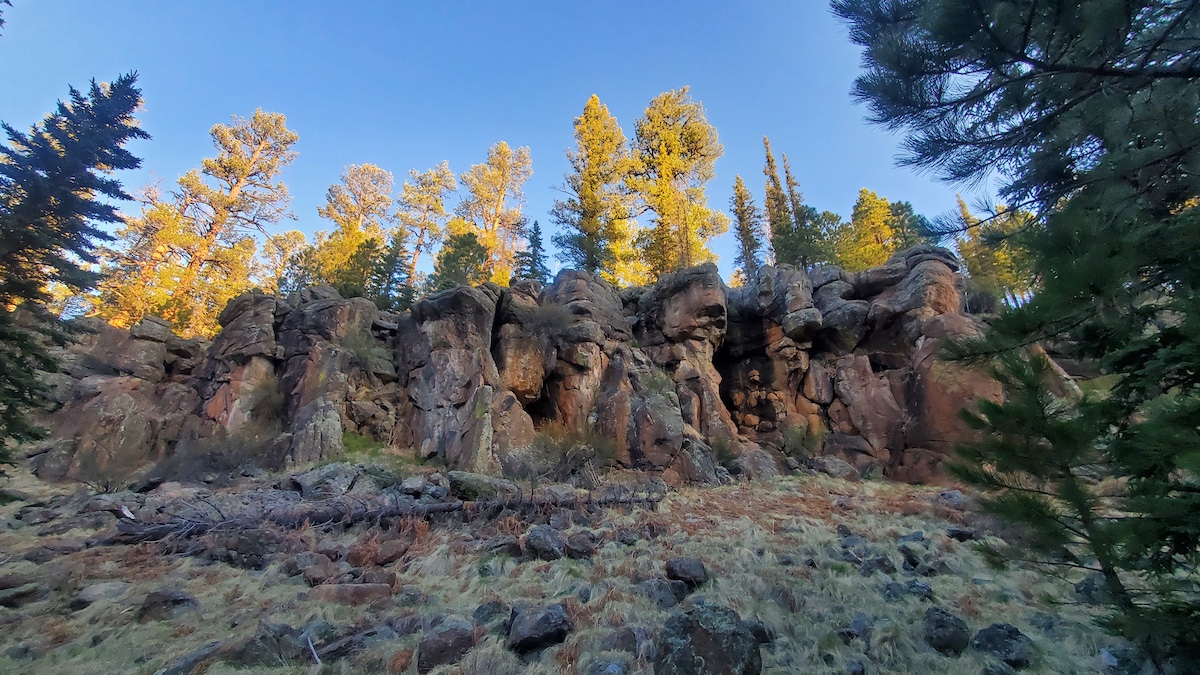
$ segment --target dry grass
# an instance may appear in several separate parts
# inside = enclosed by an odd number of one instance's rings
[[[495,598],[510,603],[562,602],[577,625],[564,644],[523,660],[504,648],[502,636],[488,633],[460,664],[438,670],[439,675],[574,673],[597,657],[602,640],[618,627],[658,628],[669,614],[633,589],[636,582],[662,574],[664,559],[682,554],[704,559],[713,580],[695,593],[764,623],[778,638],[763,650],[764,673],[844,673],[852,661],[863,660],[869,673],[979,673],[987,661],[970,649],[959,659],[943,657],[925,646],[920,633],[926,603],[911,595],[889,603],[879,593],[888,579],[882,572],[865,578],[853,564],[842,561],[836,526],[844,525],[864,538],[869,553],[890,552],[898,567],[897,537],[921,529],[929,540],[923,554],[943,561],[946,573],[924,579],[933,589],[936,604],[962,615],[974,631],[998,620],[1016,624],[1038,647],[1031,673],[1092,673],[1098,669],[1097,652],[1109,642],[1083,608],[1065,603],[1069,586],[1031,570],[993,571],[970,546],[944,537],[941,530],[961,517],[930,505],[935,490],[871,481],[848,483],[820,476],[782,479],[772,483],[689,490],[671,494],[656,511],[608,511],[592,530],[608,536],[622,528],[659,533],[627,547],[608,540],[590,561],[525,562],[474,553],[479,537],[523,533],[529,526],[512,516],[484,525],[431,527],[424,521],[403,522],[391,533],[355,531],[340,536],[346,541],[374,542],[388,536],[410,537],[414,543],[404,558],[388,567],[399,575],[397,587],[416,586],[423,596],[410,606],[397,593],[392,607],[347,607],[309,601],[303,580],[283,576],[276,565],[259,572],[157,554],[149,547],[83,550],[49,563],[71,570],[60,591],[20,610],[0,610],[0,672],[39,674],[148,673],[210,641],[251,636],[261,621],[301,626],[319,618],[337,626],[377,624],[386,617],[406,614],[470,616],[479,604]],[[378,643],[365,651],[319,669],[307,661],[270,668],[237,669],[216,662],[207,674],[415,673],[418,634]],[[133,615],[145,593],[164,586],[189,592],[201,602],[200,610],[171,621],[138,623]],[[132,582],[123,596],[73,613],[66,607],[78,587],[111,578]],[[2,550],[17,554],[36,543],[35,528],[0,530]],[[860,611],[875,619],[870,637],[845,643],[838,633]],[[15,644],[27,644],[44,655],[35,660],[15,660],[2,655]],[[44,568],[10,557],[0,572],[44,572]],[[1056,616],[1057,630],[1049,636],[1036,627],[1039,612]],[[649,663],[632,661],[634,672],[651,672]],[[17,505],[0,508],[0,518],[11,517]]]

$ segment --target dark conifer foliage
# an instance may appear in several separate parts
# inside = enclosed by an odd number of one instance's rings
[[[526,250],[519,252],[516,257],[516,267],[513,274],[513,279],[532,279],[544,284],[550,280],[550,270],[548,266],[541,227],[536,219],[532,224],[524,228],[527,244]]]
[[[480,284],[488,279],[484,266],[487,259],[487,250],[473,232],[460,232],[447,238],[438,256],[433,274],[429,280],[430,291],[444,290],[463,285],[472,286]]]
[[[5,123],[6,143],[0,145],[0,442],[26,440],[37,437],[40,431],[24,417],[27,410],[38,403],[42,389],[31,366],[53,371],[54,365],[41,344],[44,339],[64,339],[57,322],[43,307],[54,284],[79,294],[93,288],[98,276],[89,267],[97,261],[93,251],[97,243],[112,239],[100,226],[121,221],[113,202],[130,199],[119,182],[110,175],[119,170],[137,168],[141,161],[123,147],[129,140],[150,138],[137,124],[134,114],[143,100],[132,72],[106,85],[93,81],[86,94],[71,87],[67,101],[59,102],[54,112],[24,133]]]
[[[960,475],[989,490],[997,512],[1029,527],[1036,541],[1055,541],[1079,552],[1073,563],[1100,573],[1113,600],[1110,625],[1147,649],[1162,665],[1173,659],[1180,672],[1194,672],[1200,662],[1200,470],[1200,182],[1200,6],[1188,0],[836,0],[832,7],[850,26],[852,39],[865,48],[865,72],[856,82],[855,95],[870,106],[873,121],[906,133],[904,162],[956,182],[999,179],[1009,209],[1036,213],[1019,233],[1041,285],[1029,302],[1003,311],[985,339],[958,345],[952,355],[975,362],[996,361],[997,374],[1009,392],[1003,405],[985,405],[974,418],[987,439],[966,449]],[[1050,396],[1039,378],[1047,365],[1026,346],[1051,338],[1072,357],[1092,360],[1109,373],[1112,387],[1098,398]],[[1035,547],[1028,553],[1046,563],[1064,562]],[[1119,488],[1101,492],[1096,486],[1106,482]]]
[[[753,202],[753,198],[740,175],[735,180],[733,197],[731,199],[731,208],[733,214],[738,247],[735,262],[749,281],[756,279],[762,263],[760,255],[762,231],[762,214]]]

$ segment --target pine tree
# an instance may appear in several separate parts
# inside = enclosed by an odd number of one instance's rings
[[[224,275],[223,285],[249,287],[249,278],[235,279],[219,269],[220,258],[229,256],[232,249],[246,246],[245,239],[251,233],[265,233],[265,227],[286,217],[289,198],[286,186],[277,180],[280,172],[296,157],[291,148],[299,137],[286,127],[286,118],[281,114],[264,112],[259,108],[250,119],[235,118],[232,125],[215,125],[210,131],[218,156],[204,160],[200,169],[187,172],[179,181],[179,190],[174,201],[196,238],[186,252],[187,262],[173,290],[171,301],[164,310],[164,318],[175,321],[184,334],[206,335],[215,330],[215,325],[201,317],[209,313],[196,311],[200,305],[212,303],[195,295],[194,290],[202,276]]]
[[[398,202],[397,219],[411,239],[411,259],[407,280],[409,287],[414,283],[418,273],[418,263],[422,253],[431,253],[434,247],[443,241],[446,216],[445,196],[457,188],[456,179],[447,162],[442,163],[426,172],[409,171],[410,181],[405,181]]]
[[[408,249],[408,232],[402,225],[391,230],[388,236],[387,245],[373,267],[371,281],[368,287],[368,294],[380,309],[387,311],[399,311],[409,308],[416,296],[410,273],[411,254]]]
[[[304,234],[294,229],[283,233],[268,235],[265,239],[262,254],[262,261],[256,274],[261,289],[268,293],[275,294],[297,289],[287,287],[287,277],[290,265],[294,259],[306,246]]]
[[[434,272],[429,281],[431,290],[436,291],[444,290],[460,286],[475,286],[488,280],[486,265],[488,258],[488,250],[479,240],[476,234],[468,231],[450,235],[438,254]]]
[[[484,268],[490,280],[505,284],[511,275],[520,235],[520,227],[522,220],[523,186],[532,174],[532,169],[529,148],[524,146],[514,150],[502,141],[489,148],[487,162],[474,165],[460,176],[460,180],[467,193],[456,209],[456,214],[467,224],[487,253]]]
[[[634,168],[627,182],[645,208],[653,214],[651,228],[641,234],[640,246],[652,276],[657,277],[668,272],[712,261],[716,258],[708,246],[709,240],[728,231],[729,216],[707,207],[706,184],[715,176],[714,163],[724,153],[715,128],[707,120],[703,106],[690,98],[688,86],[655,96],[637,123],[633,148]]]
[[[2,6],[11,6],[11,0],[0,0],[0,30],[6,25],[3,16],[3,11]]]
[[[776,161],[772,152],[768,137],[764,136],[763,141],[766,159],[763,172],[765,176],[765,190],[764,207],[771,240],[771,256],[773,265],[783,262],[793,262],[800,256],[791,250],[792,246],[794,227],[789,201],[780,178]]]
[[[781,222],[781,226],[776,255],[779,262],[787,263],[807,268],[822,262],[830,262],[829,240],[836,229],[830,229],[831,221],[813,207],[805,203],[799,189],[799,185],[791,171],[786,153],[783,157],[786,184],[787,210],[791,217],[791,223]]]
[[[633,253],[628,241],[632,232],[629,223],[633,215],[630,196],[624,188],[624,181],[632,166],[624,133],[605,105],[593,94],[586,103],[582,115],[574,121],[576,149],[567,151],[572,171],[567,174],[564,189],[568,199],[555,201],[552,216],[555,223],[566,230],[553,236],[554,244],[572,268],[595,274],[602,273],[614,281],[622,253]]]
[[[121,221],[112,202],[131,199],[111,173],[140,167],[140,160],[123,147],[129,140],[149,138],[133,116],[143,101],[132,72],[108,84],[92,83],[86,94],[70,87],[68,101],[58,103],[54,112],[24,133],[5,123],[1,125],[9,142],[0,146],[0,461],[7,461],[6,444],[38,438],[42,432],[26,417],[28,410],[39,403],[44,390],[34,368],[51,371],[57,368],[42,344],[48,338],[61,342],[66,338],[57,321],[41,306],[50,299],[48,290],[53,283],[80,294],[94,287],[98,275],[88,267],[97,262],[95,243],[112,239],[100,226]]]
[[[516,257],[516,265],[513,275],[513,279],[532,279],[544,284],[548,283],[550,276],[550,270],[547,264],[541,229],[539,223],[535,220],[531,225],[524,229],[527,244],[525,250],[518,253]]]
[[[759,257],[761,246],[762,216],[753,202],[753,198],[740,175],[736,175],[734,186],[734,193],[731,199],[731,208],[733,213],[738,246],[738,251],[735,262],[748,280],[756,279],[762,263]]]
[[[837,264],[850,271],[859,271],[884,264],[894,251],[891,206],[887,199],[866,188],[862,188],[853,209],[851,220],[848,226],[839,229],[833,245]]]
[[[1035,215],[1002,207],[985,223],[971,213],[961,198],[958,200],[959,212],[959,226],[963,232],[956,240],[956,248],[967,269],[972,285],[994,298],[1015,306],[1031,298],[1036,286],[1036,276],[1029,250],[1024,244],[1022,234],[1034,221]]]
[[[986,441],[964,450],[968,478],[994,495],[989,504],[1003,515],[1025,525],[1034,541],[1058,539],[1076,550],[1077,564],[1097,570],[1112,598],[1110,625],[1150,652],[1160,666],[1173,659],[1178,673],[1200,669],[1200,528],[1194,515],[1200,508],[1200,298],[1196,262],[1200,254],[1200,132],[1200,48],[1193,37],[1200,21],[1193,3],[1042,0],[836,0],[834,11],[849,23],[852,40],[865,47],[865,73],[856,80],[855,96],[869,105],[872,120],[906,134],[904,162],[958,183],[997,178],[1011,211],[1038,214],[1022,225],[1021,242],[1030,251],[1039,288],[1028,302],[1004,309],[983,339],[957,345],[956,357],[984,363],[1001,354],[997,369],[1010,403],[976,415]],[[1036,371],[1021,361],[1026,346],[1050,338],[1072,358],[1089,360],[1110,373],[1111,385],[1104,400],[1047,399]],[[1042,449],[1005,463],[999,446]],[[1116,488],[1101,495],[1094,485],[1097,479]],[[984,227],[982,220],[958,227]]]

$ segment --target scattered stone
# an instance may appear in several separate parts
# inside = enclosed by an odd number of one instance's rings
[[[587,559],[592,557],[596,552],[597,548],[594,536],[589,532],[576,532],[567,537],[565,549],[566,556],[573,559]]]
[[[1006,664],[1001,662],[999,663],[987,663],[980,672],[980,675],[1014,675],[1018,671]]]
[[[357,468],[349,464],[338,462],[319,467],[291,477],[292,481],[305,500],[329,499],[344,495],[352,490],[358,482],[361,474]]]
[[[1131,644],[1126,643],[1106,647],[1101,650],[1098,656],[1100,664],[1106,674],[1111,675],[1139,675],[1146,671],[1147,659],[1144,652]]]
[[[451,492],[463,500],[474,501],[513,498],[520,496],[520,488],[510,481],[486,475],[451,470],[448,474]]]
[[[1013,668],[1020,669],[1027,667],[1031,661],[1032,649],[1033,645],[1031,640],[1012,625],[1003,623],[995,623],[977,632],[972,642],[973,648],[995,656]]]
[[[348,548],[342,544],[331,538],[322,538],[315,548],[316,552],[326,556],[329,560],[334,561],[344,558],[348,552]]]
[[[760,620],[754,619],[748,619],[743,622],[759,644],[770,644],[774,642],[776,636],[772,630],[764,623]]]
[[[917,530],[902,536],[898,538],[898,543],[924,543],[927,541],[923,531]]]
[[[433,484],[424,477],[419,475],[415,475],[404,479],[401,483],[399,488],[402,494],[408,495],[414,497],[419,497],[426,493],[429,488],[433,487]]]
[[[897,602],[901,600],[905,594],[905,587],[898,582],[894,581],[889,581],[884,585],[881,594],[887,602]]]
[[[72,610],[79,610],[85,608],[96,602],[115,599],[125,592],[132,584],[122,581],[110,581],[91,584],[82,589],[72,600],[69,605]]]
[[[1090,572],[1086,577],[1074,585],[1074,591],[1081,602],[1091,605],[1102,605],[1111,604],[1111,595],[1108,590],[1103,574],[1099,572]]]
[[[37,659],[39,655],[35,649],[24,643],[21,643],[5,649],[4,656],[13,660],[32,660]]]
[[[484,625],[490,624],[497,619],[511,617],[512,607],[501,600],[491,600],[480,605],[475,609],[472,615],[473,619],[477,622]]]
[[[848,644],[856,638],[861,640],[866,643],[869,643],[874,625],[874,619],[863,613],[859,612],[852,617],[848,626],[838,631],[839,636],[845,644]]]
[[[923,561],[921,555],[911,547],[906,544],[901,544],[898,548],[898,552],[902,555],[903,559],[902,566],[909,571],[914,571],[923,566]]]
[[[864,662],[860,660],[855,660],[848,663],[846,671],[847,675],[866,675],[866,666]]]
[[[314,587],[309,595],[310,600],[335,603],[353,606],[358,606],[391,596],[391,587],[385,584],[371,583],[364,583],[360,584],[325,584]]]
[[[839,458],[831,456],[821,456],[810,459],[808,463],[811,468],[821,473],[837,478],[845,480],[856,480],[859,475],[852,465],[845,461]]]
[[[759,642],[734,611],[718,605],[704,604],[685,612],[676,612],[669,617],[660,634],[660,649],[654,661],[654,674],[659,675],[758,675],[763,670]]]
[[[969,504],[969,500],[964,493],[959,490],[950,490],[939,493],[934,500],[936,504],[956,510],[965,510]]]
[[[18,608],[39,600],[47,596],[48,590],[38,583],[28,583],[17,587],[0,590],[0,606],[11,608]]]
[[[525,537],[524,546],[525,551],[534,558],[545,560],[556,560],[563,557],[566,543],[558,530],[546,525],[539,525],[531,530]]]
[[[674,607],[687,595],[689,589],[683,581],[655,578],[634,585],[633,590],[651,600],[657,608],[664,610]]]
[[[361,576],[362,583],[367,584],[383,584],[389,586],[393,586],[397,583],[398,577],[395,573],[377,566],[364,569]]]
[[[969,629],[965,621],[941,608],[931,607],[925,612],[924,640],[933,648],[943,654],[957,656],[965,649],[970,639]]]
[[[369,542],[352,545],[347,552],[346,557],[346,562],[355,567],[368,567],[376,564],[376,557],[377,547]]]
[[[508,634],[506,645],[512,651],[523,654],[562,642],[574,626],[563,606],[559,604],[554,604],[515,611]]]
[[[418,646],[417,671],[423,675],[440,666],[458,663],[476,644],[475,628],[472,623],[457,617],[450,617],[434,628],[422,635]]]
[[[407,552],[411,546],[412,542],[407,539],[391,539],[380,544],[379,549],[375,557],[376,563],[380,565],[386,565],[401,559]]]
[[[522,556],[522,548],[520,542],[515,536],[505,535],[492,538],[485,541],[480,545],[480,551],[491,554],[504,555],[515,558]]]
[[[676,557],[666,561],[665,566],[666,578],[679,581],[687,585],[689,589],[693,590],[697,588],[708,580],[708,575],[704,564],[700,559],[692,557]]]
[[[302,631],[285,624],[275,624],[263,622],[259,624],[255,635],[225,650],[222,660],[226,663],[236,667],[250,667],[273,666],[298,660],[307,652],[307,638]]]
[[[859,572],[863,577],[871,576],[877,572],[881,572],[891,574],[896,572],[895,566],[889,557],[885,556],[877,556],[864,561],[859,568]]]
[[[639,533],[629,528],[621,528],[614,534],[614,540],[623,545],[628,546],[634,546],[641,538]]]
[[[636,655],[641,641],[637,632],[634,628],[628,627],[623,627],[607,635],[601,642],[599,646],[600,651],[606,652],[610,651],[625,652]]]
[[[182,591],[171,589],[160,589],[149,593],[140,606],[137,615],[138,621],[156,621],[173,619],[185,612],[197,610],[200,604],[194,597]]]
[[[927,583],[916,579],[905,582],[904,591],[914,596],[923,601],[932,601],[934,597],[932,587]]]
[[[963,527],[951,526],[946,529],[946,535],[951,538],[957,541],[964,542],[974,540],[978,538],[977,533],[972,529]]]

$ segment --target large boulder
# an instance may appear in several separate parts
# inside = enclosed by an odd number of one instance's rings
[[[704,604],[685,612],[677,612],[668,618],[659,636],[659,651],[654,663],[655,675],[758,675],[763,669],[758,641],[735,611],[721,606]]]

